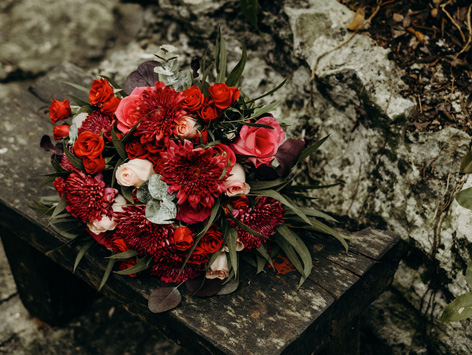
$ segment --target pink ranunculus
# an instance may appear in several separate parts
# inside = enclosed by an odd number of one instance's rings
[[[250,185],[245,182],[245,173],[244,169],[242,165],[237,162],[233,167],[231,171],[230,175],[225,181],[226,190],[225,194],[230,197],[241,195],[247,195],[250,190]]]
[[[175,135],[182,139],[191,139],[195,137],[197,133],[197,122],[194,118],[187,116],[182,116],[179,121],[176,128],[175,129]]]
[[[235,153],[239,155],[248,156],[248,161],[250,161],[254,164],[256,168],[262,165],[270,165],[278,148],[285,141],[285,135],[277,120],[272,117],[268,116],[260,119],[255,123],[271,126],[274,129],[262,127],[251,127],[244,125],[241,129],[240,136],[231,146]]]
[[[139,97],[142,92],[148,89],[152,90],[154,88],[144,87],[136,87],[131,93],[130,95],[122,99],[119,104],[115,112],[118,122],[117,126],[119,130],[125,134],[139,121],[139,117],[134,114],[137,106],[140,102]]]

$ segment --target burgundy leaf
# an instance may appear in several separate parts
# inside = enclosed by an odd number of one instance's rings
[[[238,289],[239,285],[239,279],[232,279],[232,280],[223,285],[222,289],[216,294],[219,295],[225,295],[230,294],[234,292]]]
[[[55,144],[57,145],[53,145],[53,144],[50,137],[46,135],[44,135],[41,139],[40,143],[40,147],[45,150],[51,152],[56,155],[62,155],[63,153],[62,144],[60,143]]]
[[[137,69],[130,74],[126,79],[124,84],[124,88],[125,92],[129,95],[136,87],[144,87],[148,86],[152,87],[156,84],[154,83],[159,80],[158,74],[154,72],[154,68],[162,65],[157,61],[146,61],[139,65]]]
[[[201,297],[209,297],[215,295],[223,288],[223,283],[226,281],[217,278],[215,279],[209,279],[202,277],[195,279],[186,281],[185,284],[187,288],[194,296]]]
[[[149,297],[148,303],[148,307],[151,312],[156,313],[161,313],[167,311],[176,307],[180,304],[181,300],[181,295],[177,287],[163,287],[153,291]]]
[[[280,167],[278,171],[279,176],[283,177],[288,175],[291,169],[296,163],[304,147],[305,143],[303,140],[287,139],[278,149],[277,153],[274,155],[279,163]]]

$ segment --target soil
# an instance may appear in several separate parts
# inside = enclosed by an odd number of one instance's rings
[[[380,45],[391,50],[389,58],[396,62],[405,72],[401,79],[410,87],[401,94],[417,102],[417,110],[410,119],[406,128],[410,131],[437,131],[449,126],[463,130],[472,135],[472,33],[471,14],[472,4],[470,0],[363,0],[359,1],[338,0],[360,14],[365,10],[365,20],[379,8],[367,29],[363,29]]]

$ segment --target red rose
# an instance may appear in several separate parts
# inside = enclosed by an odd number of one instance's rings
[[[192,224],[205,221],[210,215],[211,213],[211,208],[205,207],[200,207],[197,209],[193,209],[189,203],[182,203],[179,207],[177,214],[176,219],[184,222],[185,223]]]
[[[81,133],[78,138],[74,144],[74,151],[76,155],[80,158],[88,157],[89,158],[94,158],[100,156],[104,148],[104,142],[103,137],[88,131],[84,131],[86,132]]]
[[[128,251],[129,249],[125,242],[123,238],[119,237],[113,237],[111,240],[110,245],[112,249],[115,253],[120,253]]]
[[[192,253],[192,254],[189,260],[188,261],[189,263],[199,265],[203,264],[207,262],[209,258],[208,257],[208,253],[198,246],[197,246]]]
[[[58,125],[53,128],[53,136],[55,140],[58,140],[69,135],[69,129],[70,129],[69,125]]]
[[[218,154],[220,155],[224,155],[224,153],[230,162],[230,167],[233,167],[236,162],[236,158],[235,154],[231,148],[229,146],[222,143],[218,143],[213,146],[213,150]]]
[[[224,83],[217,83],[210,86],[208,90],[214,103],[217,108],[222,109],[226,109],[239,99],[240,95],[239,90],[235,87],[229,87]]]
[[[128,155],[129,159],[145,159],[148,157],[149,153],[143,146],[140,142],[139,140],[135,140],[126,144],[125,147],[126,152]]]
[[[91,89],[89,93],[89,98],[91,105],[99,106],[99,104],[108,101],[112,97],[114,97],[114,91],[112,87],[111,87],[106,79],[102,78],[103,79],[97,79],[93,81]]]
[[[100,155],[100,156],[92,158],[84,157],[82,161],[83,161],[84,167],[86,171],[90,174],[94,174],[98,172],[103,171],[105,167],[105,162],[104,158]]]
[[[211,100],[206,100],[206,101],[203,105],[198,112],[198,114],[204,121],[209,122],[215,120],[219,117],[221,113],[220,111],[214,104]]]
[[[133,258],[128,260],[120,262],[119,268],[121,271],[126,270],[130,268],[135,265],[136,265],[136,261],[135,258]],[[137,274],[135,273],[131,274],[128,275],[128,276],[133,278],[137,276]]]
[[[112,96],[107,100],[100,104],[99,103],[100,111],[103,113],[107,115],[113,116],[113,115],[117,109],[121,101],[121,99],[114,96]]]
[[[52,99],[52,104],[49,108],[49,113],[51,121],[54,124],[61,120],[68,118],[71,114],[71,110],[70,105],[68,100],[66,99],[62,102],[55,99]]]
[[[201,240],[198,245],[201,248],[207,253],[210,254],[214,253],[220,250],[223,243],[222,233],[221,233],[214,224],[210,228]]]
[[[174,236],[174,241],[176,249],[182,251],[188,250],[194,243],[194,240],[192,235],[192,231],[187,227],[177,227],[179,228],[175,229]]]
[[[206,130],[202,130],[204,131],[198,131],[196,135],[193,139],[194,146],[195,145],[206,144],[209,142],[208,135],[208,131]]]
[[[189,111],[198,111],[203,104],[205,98],[203,94],[197,86],[191,86],[190,88],[186,89],[183,93],[184,97],[183,104],[186,110]]]
[[[247,196],[239,196],[231,201],[232,205],[233,205],[234,209],[240,209],[246,206],[248,206],[249,200]]]

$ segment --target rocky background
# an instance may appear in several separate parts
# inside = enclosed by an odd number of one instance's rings
[[[458,172],[461,159],[470,148],[471,138],[465,131],[452,127],[433,130],[409,129],[419,102],[402,94],[409,88],[401,79],[406,74],[390,58],[389,51],[379,46],[365,34],[359,34],[337,50],[317,61],[320,55],[338,45],[351,35],[346,29],[354,17],[352,10],[334,0],[260,0],[258,30],[245,19],[236,0],[185,0],[133,1],[105,0],[62,1],[2,0],[0,8],[0,100],[7,100],[63,61],[69,61],[96,74],[106,74],[119,82],[141,62],[151,58],[161,44],[169,43],[179,48],[183,66],[189,66],[192,56],[202,56],[206,49],[212,53],[218,23],[226,39],[231,68],[239,59],[243,42],[248,49],[248,63],[240,86],[246,95],[253,96],[272,89],[284,79],[288,79],[284,87],[266,100],[280,99],[283,103],[276,112],[277,117],[287,123],[292,136],[312,140],[330,134],[329,139],[306,167],[303,179],[326,184],[342,181],[340,185],[330,189],[316,191],[317,206],[341,218],[341,226],[353,230],[369,226],[391,230],[401,235],[405,242],[406,250],[393,284],[367,311],[363,320],[362,354],[457,354],[472,353],[471,322],[443,323],[438,320],[446,303],[468,290],[463,273],[472,253],[472,213],[459,206],[452,198],[456,192],[472,183]],[[109,353],[174,353],[182,351],[165,342],[120,310],[101,300],[84,316],[63,328],[51,328],[28,318],[16,295],[4,256],[0,254],[0,313],[8,315],[7,322],[0,324],[0,353],[33,353],[36,348],[44,352],[71,353],[75,351]],[[468,117],[459,101],[460,93],[447,99],[457,114]],[[435,80],[445,80],[439,64],[428,74]],[[311,69],[316,67],[312,101],[310,97]],[[415,64],[417,72],[428,68],[426,64]]]

